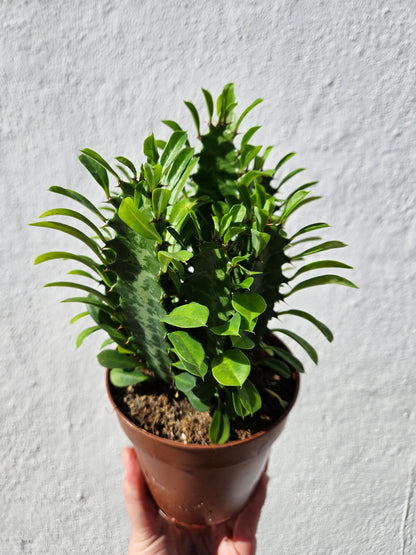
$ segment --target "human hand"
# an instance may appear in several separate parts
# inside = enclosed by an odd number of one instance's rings
[[[176,524],[161,515],[145,483],[136,454],[133,448],[124,448],[123,453],[123,460],[125,468],[124,487],[123,485],[126,506],[132,529],[128,555],[254,555],[256,548],[256,540],[255,536],[261,510],[265,500],[268,478],[265,472],[261,478],[259,484],[243,510],[236,518],[223,524],[188,528]]]

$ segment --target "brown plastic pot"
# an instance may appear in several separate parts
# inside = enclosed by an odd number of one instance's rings
[[[294,396],[285,411],[268,430],[257,433],[248,439],[235,441],[222,445],[188,445],[156,436],[143,430],[128,419],[119,409],[112,398],[108,370],[107,375],[107,392],[124,431],[133,444],[149,489],[156,503],[166,516],[183,525],[201,525],[216,524],[227,521],[239,513],[245,505],[261,476],[269,456],[271,445],[281,433],[285,425],[287,417],[296,400],[299,387],[299,375],[297,375]]]

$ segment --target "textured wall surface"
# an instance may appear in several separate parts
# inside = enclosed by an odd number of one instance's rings
[[[162,139],[167,133],[160,120],[173,119],[193,128],[183,98],[202,106],[201,85],[217,95],[224,84],[234,80],[241,108],[260,95],[266,100],[247,118],[246,125],[265,124],[256,137],[264,144],[275,144],[275,161],[292,149],[299,153],[292,167],[307,166],[308,180],[320,179],[317,192],[325,198],[299,214],[299,223],[321,220],[334,224],[325,237],[340,239],[351,245],[339,256],[356,268],[350,276],[361,288],[355,291],[333,285],[297,294],[292,306],[311,311],[335,331],[335,342],[330,345],[306,323],[298,329],[316,345],[321,357],[318,369],[307,364],[299,401],[271,456],[269,493],[259,526],[259,553],[263,555],[410,555],[416,553],[416,469],[415,272],[416,268],[415,181],[415,34],[416,6],[413,0],[304,0],[199,1],[125,0],[82,1],[0,0],[0,163],[1,361],[0,554],[125,554],[130,530],[122,498],[121,447],[127,444],[105,395],[104,374],[94,358],[103,338],[92,335],[78,351],[73,343],[83,324],[67,325],[77,307],[57,303],[66,293],[41,287],[47,280],[61,278],[71,267],[59,262],[33,267],[34,256],[47,250],[72,250],[74,242],[62,234],[26,226],[42,212],[57,205],[57,197],[46,190],[51,184],[77,188],[91,198],[100,199],[99,191],[77,160],[79,148],[91,147],[108,159],[122,154],[140,163],[141,141],[153,130]]]

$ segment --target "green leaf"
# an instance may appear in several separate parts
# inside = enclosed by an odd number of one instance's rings
[[[244,280],[237,285],[237,288],[242,289],[250,289],[250,288],[253,283],[254,279],[253,277],[249,277]]]
[[[354,288],[358,288],[355,284],[348,280],[342,277],[335,275],[323,275],[303,281],[296,285],[286,296],[286,297],[300,290],[314,286],[329,284],[337,284],[346,286]]]
[[[79,320],[80,319],[84,317],[89,315],[89,312],[87,311],[80,313],[76,315],[70,320],[70,324],[72,324]]]
[[[88,199],[86,197],[75,191],[57,186],[51,186],[48,190],[54,193],[60,194],[73,200],[79,203],[91,211],[99,217],[102,221],[106,222],[107,220],[97,207]]]
[[[155,240],[160,244],[163,242],[162,238],[157,231],[155,227],[141,211],[135,206],[134,202],[130,197],[126,197],[122,201],[119,208],[119,217],[132,229],[137,233],[145,238]]]
[[[40,222],[35,222],[28,225],[49,228],[64,232],[80,240],[85,244],[104,262],[106,262],[101,252],[100,248],[94,240],[76,228],[66,224],[58,222],[44,221]]]
[[[276,372],[281,376],[284,378],[290,378],[292,373],[288,365],[280,360],[273,358],[262,359],[261,364],[266,366],[270,368]]]
[[[159,218],[166,208],[169,202],[171,195],[171,191],[167,189],[159,187],[153,190],[152,195],[152,205],[154,214],[156,218]]]
[[[143,149],[143,151],[148,160],[148,162],[152,164],[156,164],[159,158],[159,155],[156,142],[153,133],[151,135],[144,140]]]
[[[225,323],[221,325],[210,328],[210,331],[217,335],[230,336],[239,336],[239,330],[241,322],[241,317],[239,313],[235,313],[230,320]]]
[[[280,189],[280,187],[290,179],[296,175],[303,171],[305,171],[305,168],[298,168],[289,173],[286,177],[282,179],[278,186],[278,189]]]
[[[202,92],[203,92],[207,107],[209,118],[209,122],[210,126],[212,122],[212,118],[214,111],[214,104],[213,99],[211,93],[207,90],[203,88],[202,87]]]
[[[258,98],[248,106],[243,112],[238,119],[234,127],[234,133],[237,134],[238,132],[239,127],[241,123],[248,113],[256,106],[264,100],[262,98]]]
[[[184,101],[185,104],[189,110],[191,114],[195,124],[197,131],[198,136],[200,136],[200,121],[198,112],[196,108],[193,103],[188,101]]]
[[[113,310],[117,307],[103,294],[90,287],[83,284],[72,282],[58,281],[60,282],[53,282],[45,284],[44,287],[63,287],[76,288],[87,292],[96,297],[103,302],[109,305]]]
[[[114,310],[113,308],[93,299],[89,297],[70,297],[72,298],[68,298],[61,301],[62,303],[73,302],[82,303],[84,304],[93,306],[109,314],[114,317]]]
[[[231,392],[231,396],[234,410],[237,416],[243,418],[244,418],[249,415],[249,411],[245,408],[240,398],[239,391],[237,388],[233,388]]]
[[[113,368],[110,372],[110,381],[113,386],[118,387],[125,387],[137,384],[142,382],[148,380],[148,376],[144,374],[137,368],[133,370],[129,371],[122,368]]]
[[[183,131],[182,127],[176,122],[172,120],[162,120],[163,125],[164,124],[174,131]]]
[[[219,406],[215,411],[212,418],[209,430],[209,436],[211,441],[215,444],[223,444],[227,442],[229,438],[230,432],[230,423],[229,418],[224,408]]]
[[[259,177],[271,177],[273,172],[273,170],[266,170],[262,171],[254,170],[250,170],[242,176],[239,181],[239,185],[250,185],[251,182],[255,179]]]
[[[76,211],[68,209],[62,208],[57,208],[55,209],[49,210],[45,212],[38,217],[42,218],[47,217],[54,215],[58,215],[72,217],[84,223],[92,229],[99,237],[104,243],[108,240],[103,234],[99,228],[92,222],[82,214]]]
[[[285,163],[294,156],[295,156],[296,153],[293,152],[286,155],[280,160],[276,166],[274,171],[277,172],[284,163]]]
[[[270,154],[274,147],[275,146],[270,146],[266,147],[262,155],[256,157],[254,168],[256,170],[261,170],[263,167],[266,160]]]
[[[192,375],[187,372],[184,372],[175,376],[175,384],[178,390],[182,391],[186,396],[191,404],[197,411],[202,412],[207,412],[210,408],[210,404],[205,401],[205,395],[200,396],[201,389],[197,384],[197,377]]]
[[[91,279],[100,284],[102,283],[101,280],[98,279],[88,272],[79,269],[75,269],[68,272],[68,275],[76,275],[84,277]]]
[[[261,145],[257,146],[249,145],[248,144],[243,147],[241,154],[240,161],[240,171],[242,171],[249,166],[250,162],[255,158],[260,151],[262,147]]]
[[[82,152],[95,161],[104,168],[112,174],[118,180],[119,180],[119,176],[117,174],[113,169],[99,154],[92,150],[88,148],[86,148],[81,150],[81,153]]]
[[[152,165],[146,162],[143,166],[143,171],[145,179],[148,184],[151,191],[156,187],[154,186],[156,186],[154,173]]]
[[[113,344],[114,344],[114,342],[111,338],[107,338],[102,344],[100,348],[102,349],[107,346]]]
[[[238,392],[239,398],[245,409],[252,415],[260,409],[262,405],[261,397],[257,389],[251,381],[248,378]]]
[[[241,224],[243,221],[246,215],[247,211],[246,207],[242,204],[236,204],[234,205],[233,205],[229,212],[230,213],[233,224]]]
[[[241,140],[240,150],[242,151],[244,147],[255,133],[262,127],[260,126],[254,126],[256,127],[251,127],[243,136]],[[261,146],[260,149],[262,148]]]
[[[177,187],[179,182],[183,182],[181,178],[183,175],[193,157],[195,149],[188,147],[182,149],[176,157],[169,171],[167,179],[169,189],[173,190]]]
[[[266,303],[263,297],[257,293],[250,292],[244,293],[239,292],[235,292],[232,296],[232,305],[235,310],[244,317],[250,322],[265,311],[267,307]]]
[[[181,359],[197,368],[201,368],[203,364],[205,356],[204,350],[201,344],[188,333],[183,331],[176,331],[166,335],[174,347],[174,351]]]
[[[106,332],[107,332],[111,339],[119,345],[119,351],[122,352],[121,349],[123,347],[128,343],[128,339],[125,334],[124,334],[118,329],[115,328],[109,325],[103,324],[100,323],[100,327]]]
[[[178,359],[180,360],[174,363],[173,362],[173,366],[181,370],[184,370],[195,376],[199,378],[204,379],[205,376],[208,370],[208,365],[205,361],[199,366],[189,363],[182,359]]]
[[[346,244],[339,241],[328,241],[310,248],[291,258],[293,260],[297,260],[302,258],[308,255],[313,254],[327,250],[338,248],[342,248],[347,246]]]
[[[187,133],[184,131],[174,131],[167,143],[161,155],[160,159],[160,163],[163,169],[163,173],[166,173],[184,145],[187,140]]]
[[[291,237],[290,241],[291,241],[296,237],[305,233],[307,233],[311,231],[314,231],[318,229],[330,227],[329,224],[321,222],[311,224],[302,228]]]
[[[270,239],[270,235],[264,232],[260,232],[254,229],[251,229],[252,244],[254,251],[256,257],[258,257],[261,252],[265,249]]]
[[[255,347],[255,343],[249,338],[245,335],[243,333],[240,337],[236,336],[231,336],[231,339],[233,347],[240,349],[246,350],[250,350],[254,348]]]
[[[134,176],[135,177],[137,177],[137,172],[136,168],[132,162],[128,159],[122,156],[117,156],[119,157],[115,157],[115,159],[125,166],[130,169]]]
[[[331,343],[333,339],[333,335],[330,329],[322,322],[310,314],[306,312],[300,310],[294,309],[285,311],[279,312],[278,316],[286,314],[293,315],[305,319],[309,321],[316,326],[327,339]]]
[[[153,170],[154,180],[155,186],[158,186],[160,182],[162,174],[162,166],[159,164],[157,164],[153,166]]]
[[[189,303],[175,308],[166,316],[161,320],[164,322],[175,327],[186,328],[196,328],[205,326],[209,317],[209,309],[205,306],[196,302],[191,302]]]
[[[298,343],[306,352],[315,364],[318,364],[318,356],[316,351],[311,344],[295,333],[289,330],[279,328],[270,331],[282,333],[288,336]]]
[[[99,364],[107,368],[115,368],[130,369],[134,368],[138,366],[138,361],[128,355],[120,353],[118,351],[109,349],[100,352],[97,357]]]
[[[93,326],[88,328],[87,328],[81,332],[78,336],[76,340],[76,348],[79,348],[85,339],[90,335],[96,331],[100,330],[102,328],[99,326]]]
[[[300,209],[299,208],[304,206],[309,203],[313,202],[322,198],[321,196],[309,196],[305,198],[300,202],[297,205],[292,211],[292,213],[296,210]]]
[[[175,384],[176,388],[186,394],[192,390],[196,385],[197,377],[192,375],[187,372],[183,372],[175,376],[174,381],[175,379]]]
[[[190,159],[181,176],[175,184],[172,189],[172,193],[171,204],[176,204],[186,184],[188,179],[198,162],[197,158]],[[175,160],[170,170],[173,171],[175,167],[175,164],[178,159],[182,159],[181,155],[183,151],[182,151]],[[191,201],[193,205],[195,201]],[[181,200],[187,200],[186,198]],[[171,184],[168,185],[171,186]]]
[[[287,220],[288,216],[296,209],[303,200],[309,193],[309,192],[301,190],[296,193],[290,197],[284,208],[283,212],[280,218],[280,222],[283,223]]]
[[[110,287],[112,285],[105,273],[102,273],[99,265],[95,261],[88,257],[81,255],[77,255],[70,253],[62,251],[53,251],[46,253],[42,254],[36,257],[34,263],[36,265],[43,262],[56,259],[71,260],[75,260],[85,265],[95,271],[100,278]]]
[[[110,195],[109,190],[109,182],[107,173],[105,169],[97,162],[92,158],[83,154],[78,157],[80,161],[93,177],[96,181],[103,189],[107,197],[111,196]]]
[[[241,350],[235,349],[228,349],[223,354],[215,356],[212,363],[212,372],[215,379],[221,384],[227,386],[242,386],[249,374],[251,367],[250,362],[246,355]]]
[[[189,259],[193,257],[193,253],[185,250],[175,251],[177,252],[159,251],[158,254],[158,259],[161,265],[162,271],[165,274],[168,269],[168,267],[171,261],[175,260],[176,261],[184,263],[188,261]]]
[[[306,265],[300,268],[294,275],[289,278],[289,281],[295,278],[299,275],[308,271],[325,268],[330,268],[334,267],[339,268],[352,269],[352,267],[346,264],[337,261],[327,260],[323,260],[321,261],[317,261]]]
[[[240,262],[247,260],[250,258],[250,254],[245,254],[247,255],[237,256],[233,257],[231,263],[233,267],[237,266]]]

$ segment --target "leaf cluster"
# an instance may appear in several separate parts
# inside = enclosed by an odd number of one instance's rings
[[[270,330],[270,320],[284,314],[305,319],[318,328],[330,342],[333,337],[327,326],[313,316],[299,309],[279,309],[288,297],[305,288],[332,283],[355,287],[353,283],[341,276],[330,273],[303,279],[305,273],[328,268],[349,269],[348,265],[333,260],[303,261],[314,254],[346,246],[338,241],[325,241],[309,234],[329,226],[322,222],[307,224],[290,237],[286,233],[286,223],[294,212],[319,197],[310,196],[310,190],[317,182],[306,183],[283,195],[287,182],[305,169],[299,168],[279,177],[282,168],[295,154],[290,152],[271,168],[265,166],[272,147],[255,145],[252,140],[260,126],[252,127],[242,134],[239,130],[244,118],[262,99],[257,99],[237,117],[233,84],[227,84],[215,103],[210,93],[203,89],[208,115],[208,128],[201,133],[201,118],[193,103],[185,101],[195,124],[199,147],[191,146],[187,132],[170,119],[164,122],[172,131],[167,141],[156,140],[152,133],[143,143],[144,159],[139,167],[123,156],[118,156],[113,167],[92,149],[83,149],[79,159],[104,192],[104,206],[97,206],[78,192],[60,187],[50,187],[51,192],[71,199],[82,211],[58,208],[46,212],[32,225],[50,228],[69,234],[89,247],[91,256],[59,251],[48,252],[37,257],[35,263],[58,259],[75,261],[82,266],[68,273],[88,279],[89,285],[79,281],[55,281],[46,285],[75,288],[84,294],[62,301],[86,304],[86,310],[75,316],[71,323],[89,314],[95,323],[78,334],[77,347],[93,332],[103,330],[109,335],[98,357],[99,364],[111,369],[111,382],[118,387],[150,380],[164,380],[184,394],[197,411],[212,411],[211,441],[222,444],[228,440],[231,420],[253,414],[262,407],[262,394],[253,378],[253,369],[260,364],[287,379],[294,370],[302,372],[304,367],[297,357],[267,343],[269,331],[292,338],[317,364],[318,356],[311,344],[291,330],[282,328]],[[297,244],[310,242],[313,246],[299,251]],[[66,223],[48,218],[64,217]]]

